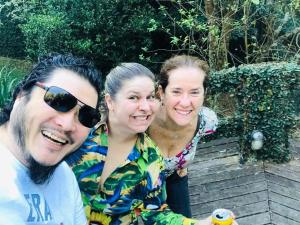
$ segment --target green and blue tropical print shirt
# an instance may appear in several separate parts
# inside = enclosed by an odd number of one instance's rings
[[[85,209],[89,224],[97,224],[110,225],[141,224],[137,221],[142,221],[146,225],[163,225],[167,224],[178,225],[186,225],[195,224],[195,220],[187,218],[179,214],[173,213],[168,207],[166,203],[166,199],[164,166],[164,162],[159,150],[150,138],[144,133],[140,134],[134,146],[125,163],[113,171],[104,183],[102,188],[100,188],[100,179],[104,166],[108,149],[108,129],[106,124],[101,124],[98,128],[92,131],[87,139],[80,148],[67,159],[75,174],[81,191]]]

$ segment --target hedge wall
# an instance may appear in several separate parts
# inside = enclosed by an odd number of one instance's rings
[[[0,14],[0,56],[10,57],[15,58],[23,58],[26,56],[25,53],[25,46],[23,34],[19,28],[17,23],[13,21],[10,17],[7,17],[7,12],[3,9]]]
[[[299,87],[300,65],[293,63],[281,62],[283,63],[268,63],[245,65],[224,70],[212,73],[209,85],[209,94],[226,93],[232,95],[237,99],[236,104],[236,114],[231,119],[224,121],[221,120],[221,124],[218,134],[224,136],[239,136],[242,155],[246,160],[253,156],[258,159],[270,159],[277,162],[281,162],[289,160],[289,144],[288,139],[291,132],[295,125],[294,117],[296,106],[294,99],[294,91]],[[264,144],[261,150],[255,151],[251,149],[251,145],[250,136],[253,130],[260,130],[264,135]]]

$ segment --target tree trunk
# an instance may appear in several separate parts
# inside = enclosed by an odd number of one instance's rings
[[[216,3],[218,2],[211,0],[205,0],[205,10],[209,28],[208,40],[209,56],[209,63],[212,70],[220,70],[226,68],[228,64],[228,52],[230,36],[233,26],[232,19],[236,12],[236,8],[232,7],[238,3],[233,0],[226,1],[226,6],[231,6],[222,8],[225,2],[220,0],[219,4],[219,8],[217,10]]]
[[[208,47],[209,55],[208,53],[209,59],[209,63],[211,70],[216,70],[217,68],[217,53],[218,43],[218,39],[216,35],[216,29],[218,29],[218,25],[216,22],[214,15],[215,8],[213,0],[205,0],[205,9],[206,15],[208,22],[209,31],[208,36]]]
[[[217,69],[220,70],[226,68],[228,65],[229,40],[230,40],[232,30],[233,26],[233,18],[236,12],[237,8],[231,7],[227,7],[222,14],[224,16],[220,18],[221,20],[222,29],[218,54],[218,58]],[[231,6],[235,5],[234,0],[229,0],[231,1],[227,1],[226,5]]]

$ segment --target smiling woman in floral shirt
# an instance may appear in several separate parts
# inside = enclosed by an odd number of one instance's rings
[[[179,214],[173,213],[166,204],[165,179],[163,158],[154,143],[144,132],[149,126],[153,119],[158,108],[158,103],[154,96],[154,76],[146,67],[136,63],[124,63],[112,70],[107,76],[105,86],[105,100],[108,110],[108,117],[91,132],[88,138],[78,151],[68,159],[78,180],[81,191],[86,213],[90,224],[103,224],[108,225],[119,224],[187,224],[211,225],[211,218],[199,221],[187,218]]]
[[[161,106],[155,119],[148,130],[148,134],[151,138],[158,146],[165,160],[166,174],[167,202],[169,206],[174,212],[190,217],[192,216],[189,195],[187,168],[192,162],[196,152],[197,144],[202,141],[203,136],[208,135],[216,131],[218,120],[216,114],[210,109],[203,106],[206,85],[208,77],[209,68],[207,63],[196,57],[185,55],[178,55],[172,57],[164,62],[157,78],[158,82],[158,93],[161,100]]]
[[[192,224],[193,221],[170,211],[165,203],[166,198],[166,194],[163,187],[164,174],[161,172],[163,168],[163,158],[158,154],[158,150],[151,140],[144,133],[140,133],[132,150],[125,161],[117,168],[113,171],[103,184],[100,192],[99,189],[99,184],[107,156],[108,146],[107,144],[109,132],[106,124],[102,124],[88,137],[89,138],[76,154],[79,158],[73,166],[73,170],[77,177],[81,190],[86,212],[89,217],[90,224],[128,224],[133,221],[137,221],[137,216],[140,215],[145,224]]]

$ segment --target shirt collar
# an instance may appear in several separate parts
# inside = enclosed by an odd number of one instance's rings
[[[141,156],[147,163],[149,158],[148,149],[149,147],[153,147],[152,143],[154,142],[147,140],[150,139],[145,133],[139,133],[138,136],[137,140],[133,149],[129,155],[130,159],[133,160],[134,160]],[[104,146],[108,147],[108,143],[107,139],[109,132],[108,124],[104,122],[100,122],[92,131],[93,135],[98,136],[100,136],[96,138],[100,138],[101,142],[101,145]]]

